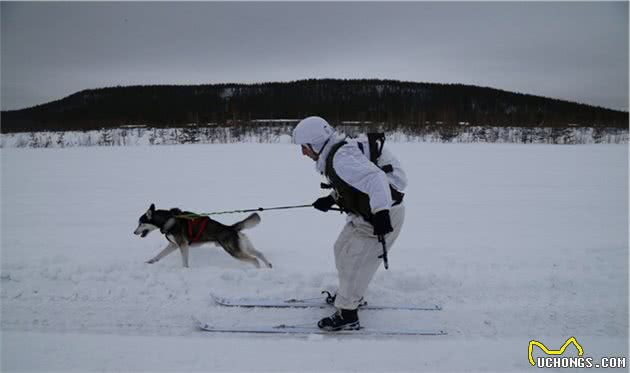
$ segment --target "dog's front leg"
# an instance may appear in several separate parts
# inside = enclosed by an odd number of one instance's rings
[[[181,251],[182,261],[183,267],[187,268],[189,267],[188,263],[189,245],[186,243],[184,242],[180,244],[180,253]]]
[[[172,243],[169,243],[168,246],[163,249],[158,255],[151,259],[145,263],[152,264],[158,261],[175,250],[178,246]]]

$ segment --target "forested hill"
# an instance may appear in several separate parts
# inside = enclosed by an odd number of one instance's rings
[[[628,128],[628,112],[618,111],[560,100],[481,87],[453,84],[416,83],[385,80],[338,80],[326,79],[276,83],[248,84],[223,84],[188,86],[141,86],[119,87],[85,90],[59,100],[30,108],[12,111],[2,111],[2,133],[50,130],[83,130],[119,127],[129,125],[145,125],[157,127],[168,127],[195,124],[200,126],[246,124],[254,120],[285,119],[297,119],[312,115],[323,116],[333,124],[352,121],[412,129],[416,127],[482,126],[505,127],[605,127]]]

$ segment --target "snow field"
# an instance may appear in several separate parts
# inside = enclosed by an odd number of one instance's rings
[[[111,371],[157,370],[166,371],[419,371],[513,371],[534,369],[527,362],[527,343],[533,338],[557,348],[570,336],[576,336],[588,356],[628,356],[628,150],[626,145],[580,146],[389,143],[406,168],[409,180],[406,223],[390,258],[390,271],[378,271],[366,296],[379,302],[438,303],[445,308],[438,312],[361,312],[361,323],[367,327],[428,327],[448,330],[449,336],[412,338],[296,337],[210,334],[195,331],[191,316],[223,324],[260,325],[315,322],[331,310],[244,310],[214,306],[208,296],[209,291],[225,296],[314,297],[323,289],[337,286],[331,247],[345,219],[337,213],[303,209],[263,212],[261,225],[245,232],[275,267],[259,270],[231,258],[219,248],[205,247],[191,250],[190,269],[183,269],[177,252],[152,265],[143,263],[165,247],[165,240],[156,231],[143,240],[132,234],[139,216],[154,202],[158,208],[179,207],[198,212],[308,204],[322,194],[313,164],[292,144],[248,144],[56,149],[2,149],[2,219],[1,283],[2,370]],[[242,219],[246,214],[213,216],[226,224]]]

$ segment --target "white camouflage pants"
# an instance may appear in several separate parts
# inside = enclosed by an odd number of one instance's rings
[[[373,226],[358,215],[349,215],[349,219],[341,232],[334,245],[335,261],[338,273],[338,288],[334,307],[345,309],[356,309],[364,295],[376,271],[382,264],[382,259],[377,257],[382,255],[382,245],[373,233]],[[393,231],[385,236],[387,251],[389,253],[401,230],[404,221],[405,213],[404,203],[390,208],[390,217]]]

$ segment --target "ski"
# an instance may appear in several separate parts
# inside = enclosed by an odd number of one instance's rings
[[[241,333],[264,334],[306,335],[310,335],[314,334],[323,335],[338,336],[342,335],[347,336],[359,336],[363,335],[370,336],[433,336],[446,335],[447,333],[442,330],[418,329],[382,329],[362,328],[358,330],[349,330],[332,332],[322,330],[315,326],[305,326],[281,324],[269,327],[253,326],[219,326],[206,323],[197,320],[198,326],[202,331],[218,333]]]
[[[326,308],[334,306],[323,299],[263,299],[231,298],[225,298],[210,294],[213,300],[219,305],[229,307],[237,307],[252,308],[256,307],[263,308]],[[439,305],[434,304],[424,305],[398,304],[390,305],[375,305],[365,303],[359,307],[362,310],[399,310],[422,311],[438,311],[443,308]]]

